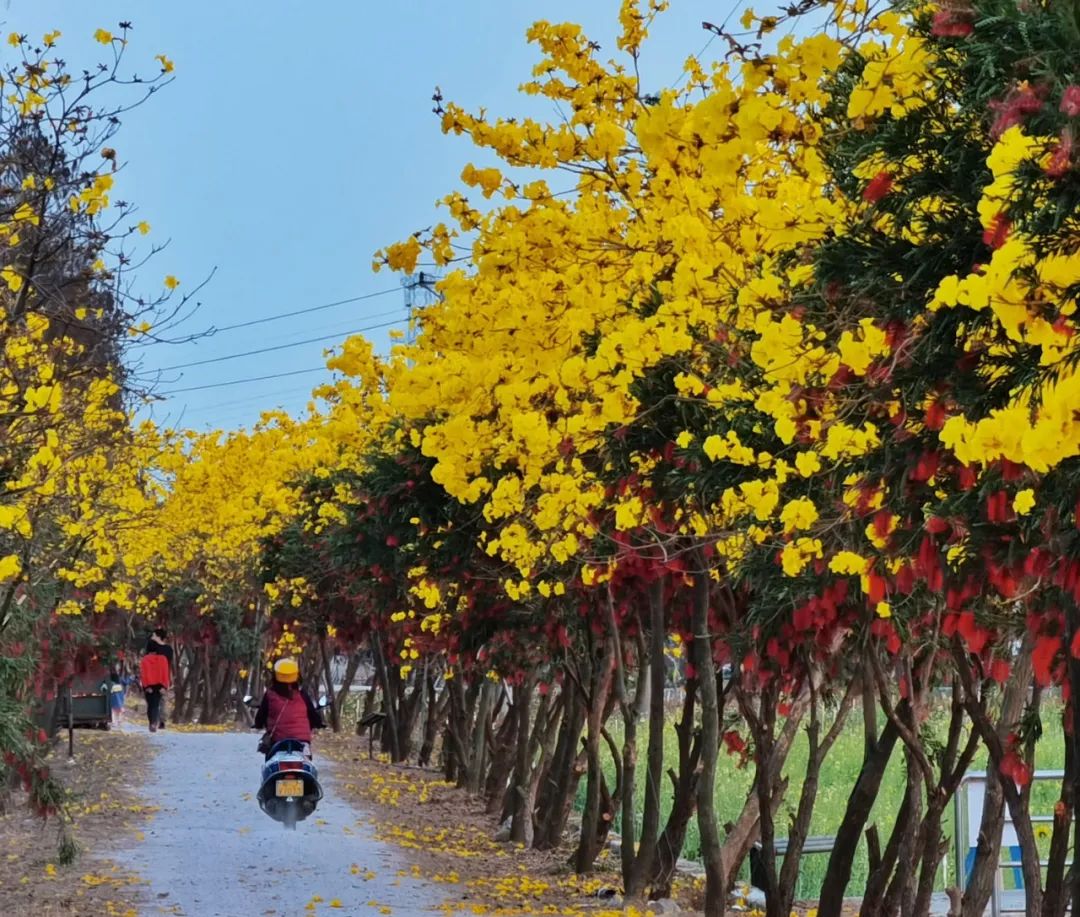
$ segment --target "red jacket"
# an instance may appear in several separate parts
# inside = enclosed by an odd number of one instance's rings
[[[309,715],[307,700],[300,690],[296,690],[286,697],[274,689],[266,692],[267,706],[265,728],[270,731],[272,744],[288,738],[310,743],[312,736],[312,726]]]
[[[168,657],[158,653],[149,653],[143,656],[140,665],[140,679],[143,689],[157,685],[166,688],[170,687],[170,669]]]

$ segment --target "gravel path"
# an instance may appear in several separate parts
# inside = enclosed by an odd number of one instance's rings
[[[372,828],[362,814],[342,802],[334,781],[332,762],[319,757],[316,739],[315,752],[325,796],[316,813],[290,833],[261,812],[256,801],[261,757],[255,752],[256,734],[175,732],[166,730],[149,737],[159,748],[143,798],[162,807],[145,831],[145,838],[122,861],[149,881],[148,904],[139,912],[144,915],[173,914],[189,917],[304,917],[308,915],[427,914],[443,899],[430,885],[397,873],[405,866],[397,850],[374,840]]]

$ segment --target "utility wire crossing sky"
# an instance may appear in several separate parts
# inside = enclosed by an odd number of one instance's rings
[[[579,22],[607,56],[614,56],[619,0],[515,0],[370,4],[332,0],[298,9],[286,2],[146,4],[123,0],[8,0],[4,28],[36,36],[57,28],[63,32],[65,58],[76,71],[101,59],[93,31],[133,22],[125,60],[134,72],[156,73],[155,54],[165,53],[176,63],[174,82],[128,116],[117,140],[117,197],[135,202],[152,229],[148,242],[169,244],[138,273],[139,287],[154,291],[168,273],[181,279],[180,294],[211,278],[196,298],[203,306],[171,336],[195,340],[133,347],[139,378],[158,380],[152,417],[201,429],[250,425],[266,409],[302,410],[313,387],[331,379],[323,351],[363,328],[379,352],[388,352],[390,329],[405,329],[405,293],[398,277],[371,271],[373,252],[441,219],[434,202],[461,185],[459,175],[466,162],[489,165],[464,139],[442,136],[430,102],[434,86],[470,111],[485,107],[492,117],[529,115],[551,121],[561,117],[548,102],[518,93],[539,53],[525,43],[525,32],[535,19]],[[644,85],[658,88],[678,81],[688,56],[709,50],[701,24],[736,14],[742,4],[675,0],[653,29],[641,67]],[[223,403],[218,391],[235,386],[252,397]],[[395,295],[402,306],[398,321],[386,315]],[[312,313],[338,323],[312,328]]]

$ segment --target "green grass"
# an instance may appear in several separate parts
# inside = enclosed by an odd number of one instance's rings
[[[841,822],[848,798],[862,764],[862,711],[854,710],[823,766],[810,834],[834,835]],[[716,807],[720,824],[735,820],[742,808],[752,780],[752,763],[741,769],[737,758],[720,751],[716,787]],[[887,841],[904,794],[904,756],[899,742],[882,784],[869,824],[877,824],[883,846]],[[1036,769],[1046,770],[1063,768],[1064,742],[1059,702],[1045,702],[1043,710],[1044,731],[1037,748]],[[802,787],[808,755],[805,732],[801,730],[784,769],[790,781],[787,797],[777,816],[777,836],[785,836]],[[800,870],[798,896],[809,900],[818,896],[828,860],[828,854],[805,855]],[[1032,792],[1032,813],[1051,813],[1060,788],[1052,781],[1036,782]],[[863,839],[853,866],[849,895],[858,896],[864,890],[868,872],[866,847]],[[638,813],[643,807],[647,724],[639,725],[636,794]],[[700,858],[700,842],[696,818],[689,824],[683,856],[692,860]],[[677,747],[673,723],[669,723],[665,738],[665,768],[677,768]],[[951,842],[945,863],[938,876],[938,889],[954,882],[955,863]],[[928,727],[938,734],[945,733],[948,709],[934,714]],[[944,830],[948,839],[953,837],[953,806],[947,808]],[[671,803],[670,783],[665,775],[663,789],[665,820]],[[971,767],[971,772],[985,771],[987,754],[982,750]],[[609,781],[613,780],[614,766],[604,746],[604,761]],[[614,719],[609,725],[616,742],[621,742],[621,724]],[[581,781],[576,802],[578,809],[584,806],[585,780]],[[615,830],[621,830],[617,813]]]

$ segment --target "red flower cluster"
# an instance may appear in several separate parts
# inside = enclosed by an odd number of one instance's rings
[[[1059,141],[1045,167],[1045,171],[1048,176],[1055,179],[1061,178],[1068,172],[1072,165],[1073,143],[1072,133],[1066,127],[1061,133]]]
[[[862,196],[864,200],[870,203],[875,203],[889,194],[893,186],[893,176],[887,171],[884,170],[877,173],[867,185],[863,192]]]
[[[1011,228],[1011,223],[1007,217],[1002,213],[998,213],[994,218],[991,224],[983,233],[983,242],[991,248],[995,250],[999,249],[1005,242]]]
[[[1022,788],[1031,782],[1031,769],[1021,758],[1016,751],[1011,749],[1004,756],[1001,762],[1000,769],[1002,775],[1012,780],[1016,786]]]
[[[1047,93],[1046,87],[1042,85],[1033,87],[1025,81],[1011,90],[1003,100],[990,101],[990,109],[997,114],[990,131],[991,137],[995,140],[1011,127],[1022,123],[1027,116],[1041,110]]]
[[[970,35],[974,30],[974,11],[971,6],[964,4],[943,6],[934,16],[931,29],[931,34],[938,37],[954,37],[961,38]]]
[[[1073,84],[1067,87],[1063,93],[1060,105],[1060,110],[1068,116],[1073,117],[1080,115],[1080,85]]]

